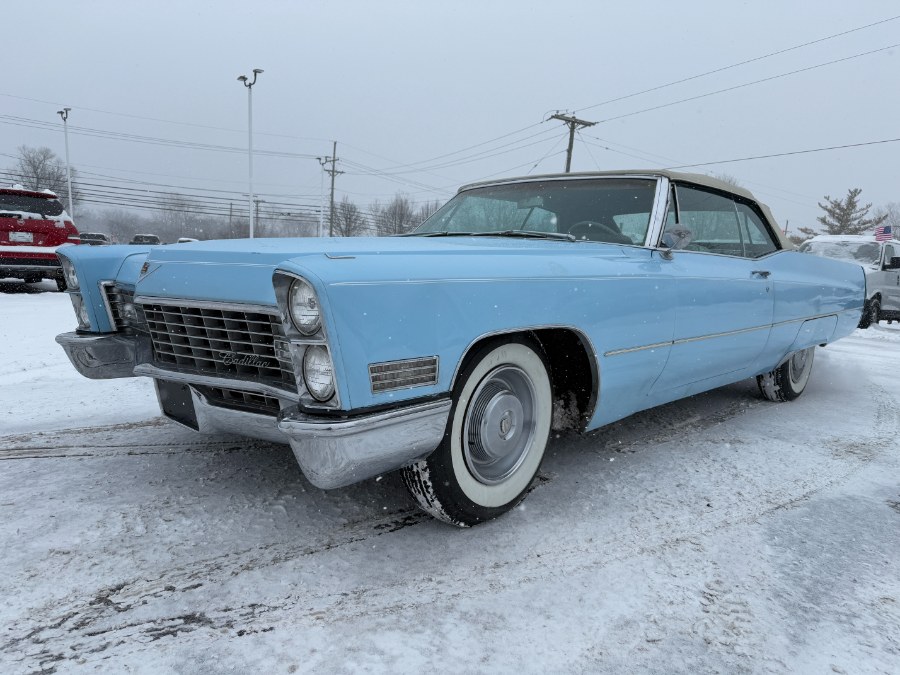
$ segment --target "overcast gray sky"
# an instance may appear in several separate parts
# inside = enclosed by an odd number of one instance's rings
[[[316,157],[331,154],[331,140],[339,142],[337,191],[364,206],[403,191],[416,201],[448,198],[460,184],[484,178],[561,171],[564,167],[565,127],[545,118],[559,108],[600,124],[582,131],[575,145],[573,170],[665,167],[900,138],[900,47],[857,56],[900,43],[899,19],[641,95],[608,101],[900,15],[896,0],[826,1],[540,2],[501,0],[460,1],[152,2],[53,0],[4,6],[4,75],[0,96],[0,167],[9,167],[19,145],[48,146],[64,156],[62,124],[55,110],[70,105],[70,159],[102,201],[104,187],[120,179],[142,181],[146,189],[220,190],[247,193],[247,156],[220,148],[247,148],[247,92],[235,78],[256,68],[265,69],[253,91],[255,148],[291,156],[256,155],[256,191],[273,200],[318,204],[322,172]],[[876,206],[900,199],[900,142],[699,167],[687,170],[731,175],[769,204],[782,227],[814,226],[823,195],[842,196],[855,186]],[[731,91],[675,102],[734,87]]]

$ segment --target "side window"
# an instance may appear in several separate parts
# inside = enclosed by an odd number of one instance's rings
[[[742,257],[746,255],[745,242],[746,236],[741,229],[734,201],[729,197],[711,191],[684,185],[676,185],[676,191],[678,206],[680,238],[681,244],[678,248]],[[670,229],[667,224],[667,234]]]
[[[663,238],[663,244],[670,247],[739,257],[756,258],[778,250],[779,246],[758,210],[750,203],[737,198],[698,187],[676,184],[674,193],[677,198],[677,221],[671,198]]]
[[[736,201],[736,207],[741,227],[746,235],[746,257],[756,258],[778,250],[778,246],[759,215],[749,204]]]

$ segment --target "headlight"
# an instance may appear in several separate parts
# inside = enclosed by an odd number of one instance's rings
[[[60,255],[59,258],[68,289],[71,290],[79,290],[78,279],[73,264],[65,257]]]
[[[296,278],[291,285],[288,302],[290,316],[294,325],[300,333],[307,336],[312,335],[321,328],[321,317],[318,300],[314,290],[308,282]]]
[[[333,369],[328,351],[325,347],[318,345],[307,347],[303,360],[303,376],[310,394],[318,401],[324,402],[333,397],[335,391]]]
[[[91,328],[90,319],[82,297],[78,292],[69,294],[78,322],[78,330],[90,330]]]

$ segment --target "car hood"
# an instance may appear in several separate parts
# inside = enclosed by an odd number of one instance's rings
[[[361,237],[357,238],[310,238],[207,241],[151,248],[137,283],[137,293],[143,296],[188,298],[258,304],[275,304],[271,275],[278,268],[316,278],[323,286],[345,282],[381,282],[395,280],[453,278],[543,276],[562,272],[566,253],[578,251],[604,259],[632,255],[638,248],[594,242],[488,237]]]

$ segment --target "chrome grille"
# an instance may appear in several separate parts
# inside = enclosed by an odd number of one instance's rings
[[[125,290],[110,283],[105,283],[103,287],[109,312],[110,319],[114,327],[118,331],[124,331],[131,330],[123,313],[123,307],[126,303],[133,304],[134,296],[134,292]]]
[[[438,356],[427,357],[370,364],[369,370],[372,393],[436,384],[438,377]]]
[[[278,360],[280,355],[284,359],[284,349],[276,349],[276,338],[284,338],[280,317],[276,314],[238,309],[148,303],[141,305],[151,337],[155,362],[164,367],[221,377],[244,379],[267,383],[296,391],[296,383],[291,362]]]
[[[196,389],[207,398],[210,404],[226,408],[273,416],[277,416],[280,410],[280,405],[277,398],[259,393],[233,389],[195,385]]]

